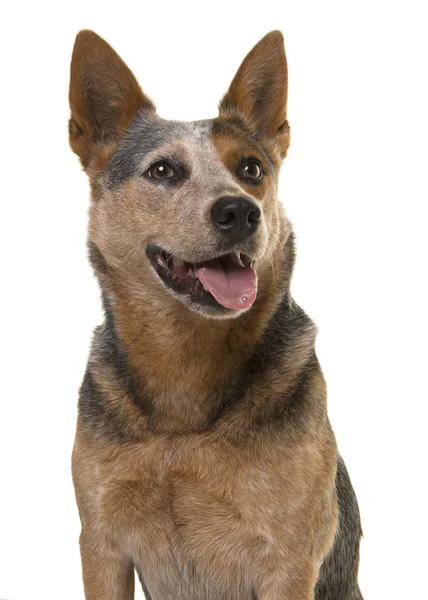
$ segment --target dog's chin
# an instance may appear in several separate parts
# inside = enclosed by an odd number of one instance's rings
[[[207,318],[216,319],[233,319],[250,310],[251,306],[247,306],[248,302],[243,301],[243,307],[237,307],[235,301],[233,308],[220,303],[215,297],[203,284],[196,275],[198,263],[185,262],[158,246],[151,244],[146,247],[146,254],[155,275],[167,293],[179,300],[189,309]],[[235,252],[214,257],[212,261],[228,264],[234,263],[243,268],[252,268],[254,263],[249,256],[238,252]],[[209,264],[210,260],[205,262]]]

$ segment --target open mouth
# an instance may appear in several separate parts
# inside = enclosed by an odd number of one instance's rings
[[[251,307],[257,296],[257,275],[250,257],[240,252],[233,252],[204,262],[194,263],[186,262],[156,246],[151,245],[147,247],[146,252],[154,268],[164,284],[178,294],[188,294],[192,302],[205,306],[215,308],[225,308],[231,310],[245,310]]]

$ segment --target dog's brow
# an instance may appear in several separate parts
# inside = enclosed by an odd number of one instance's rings
[[[179,139],[185,136],[187,132],[187,124],[176,121],[168,121],[156,118],[143,111],[137,115],[137,117],[125,137],[121,140],[115,153],[111,159],[106,169],[107,180],[107,184],[110,189],[113,189],[122,183],[127,179],[137,174],[141,168],[141,164],[148,155],[153,153],[161,148],[175,139]]]
[[[250,133],[243,126],[240,121],[229,121],[221,119],[214,119],[212,123],[212,135],[229,136],[233,137],[238,143],[241,142],[244,147],[248,145],[254,147],[253,153],[263,160],[264,166],[268,168],[272,176],[275,176],[275,163],[265,147]]]
[[[191,122],[162,120],[143,110],[137,117],[125,136],[120,142],[105,171],[107,186],[112,190],[129,178],[136,176],[141,173],[142,165],[157,159],[167,158],[169,154],[183,153],[183,162],[190,161],[196,169],[203,168],[213,170],[217,173],[222,165],[221,160],[216,154],[212,141],[213,120],[204,120]]]

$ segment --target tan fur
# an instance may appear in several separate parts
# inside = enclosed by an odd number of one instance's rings
[[[228,426],[226,422],[217,434],[149,435],[143,443],[126,447],[87,438],[83,432],[78,431],[75,445],[74,476],[84,535],[91,540],[92,551],[99,546],[103,552],[117,553],[117,561],[128,552],[137,557],[147,573],[158,568],[172,541],[186,558],[198,560],[207,565],[213,562],[217,571],[239,570],[250,564],[259,598],[311,598],[320,562],[332,543],[336,526],[334,481],[335,446],[327,423],[303,439],[294,440],[291,432],[286,439],[273,438],[236,453],[233,445],[223,438]],[[245,415],[241,415],[241,428],[245,423]],[[90,600],[100,596],[88,594]]]

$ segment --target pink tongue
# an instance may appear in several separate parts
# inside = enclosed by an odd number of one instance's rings
[[[194,271],[195,274],[205,288],[212,294],[219,304],[227,308],[236,310],[249,308],[255,300],[257,293],[257,276],[255,270],[251,267],[242,267],[236,264],[230,259],[226,257],[219,260],[211,261],[206,263],[194,264]]]

